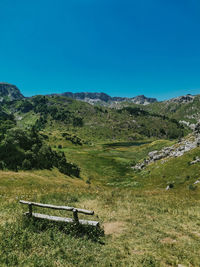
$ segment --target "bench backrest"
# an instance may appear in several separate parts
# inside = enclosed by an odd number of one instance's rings
[[[21,200],[19,202],[22,204],[26,204],[30,206],[36,206],[46,208],[61,210],[72,211],[72,212],[77,211],[75,212],[82,213],[88,215],[94,215],[94,211],[90,211],[88,210],[82,209],[66,206],[59,206],[48,204],[39,203],[27,201]]]

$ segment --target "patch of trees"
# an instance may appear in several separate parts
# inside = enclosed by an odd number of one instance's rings
[[[18,101],[17,106],[17,110],[22,111],[20,112],[26,113],[32,110],[33,109],[33,105],[30,100],[24,99],[26,100],[22,100]]]
[[[13,128],[16,124],[13,114],[8,114],[3,111],[2,110],[0,107],[0,142],[4,137],[4,136],[9,129]]]
[[[21,101],[21,102],[18,107],[18,110],[25,112],[32,110],[36,113],[40,113],[40,118],[36,123],[36,128],[40,130],[41,129],[43,128],[46,122],[47,118],[47,116],[51,116],[52,119],[57,121],[61,121],[65,123],[66,124],[70,124],[74,126],[75,127],[82,127],[83,125],[83,120],[80,116],[78,117],[65,106],[60,106],[60,105],[59,101],[50,101],[53,100],[45,96],[39,96],[41,95],[33,97],[29,102],[29,100]]]
[[[66,132],[61,134],[63,135],[62,136],[67,140],[72,142],[73,144],[78,145],[83,145],[85,143],[82,139],[75,135],[72,135]]]
[[[149,115],[149,112],[146,111],[137,107],[125,107],[123,108],[118,110],[119,113],[123,113],[121,112],[125,111],[132,115],[138,116],[145,115]]]
[[[56,166],[62,173],[79,177],[80,173],[80,169],[74,164],[67,162],[67,161],[63,152],[57,152],[52,150],[50,146],[45,143],[43,137],[33,128],[30,130],[24,130],[17,128],[13,128],[8,130],[4,135],[0,143],[0,169],[8,169],[16,171],[20,170],[41,169],[50,169]]]
[[[173,139],[180,138],[184,136],[184,130],[185,132],[184,126],[179,123],[176,119],[167,117],[167,116],[155,113],[149,113],[149,112],[137,107],[125,107],[117,111],[120,113],[125,112],[127,112],[136,117],[138,117],[138,123],[140,123],[140,127],[138,129],[139,134],[149,137],[153,137]]]
[[[34,126],[34,130],[35,129],[38,131],[42,130],[42,128],[43,130],[47,122],[47,115],[40,115],[40,116],[36,121]]]

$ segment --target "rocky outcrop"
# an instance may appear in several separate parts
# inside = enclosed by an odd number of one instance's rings
[[[198,157],[196,157],[196,159],[190,162],[190,165],[196,164],[196,163],[200,162],[200,158]]]
[[[95,93],[85,92],[75,93],[70,92],[66,92],[61,94],[63,96],[64,96],[79,100],[84,100],[82,101],[88,102],[90,100],[97,100],[106,102],[111,101],[112,97],[111,97],[108,95],[104,93]]]
[[[157,99],[155,98],[150,98],[144,96],[144,95],[141,95],[134,97],[131,99],[131,103],[132,102],[136,104],[148,105],[148,104],[157,102]]]
[[[195,130],[196,125],[193,123],[191,124],[190,122],[182,120],[180,120],[179,123],[185,125],[190,128],[190,129]]]
[[[146,166],[159,160],[162,160],[162,164],[163,163],[170,158],[180,157],[181,156],[185,153],[195,148],[200,145],[200,134],[198,133],[195,134],[190,136],[190,138],[185,139],[180,142],[179,143],[169,147],[166,147],[159,151],[153,151],[149,152],[148,157],[148,158],[143,161],[144,162],[139,163],[132,167],[132,169],[137,170],[141,170],[146,167]],[[191,164],[195,164],[195,163],[200,161],[200,159],[196,159],[198,160],[191,162]]]
[[[182,103],[186,103],[193,102],[193,101],[195,97],[195,96],[188,94],[187,95],[174,98],[173,98],[169,100],[167,100],[167,102]]]
[[[1,82],[0,85],[0,102],[4,101],[2,100],[7,100],[11,101],[14,100],[18,100],[24,98],[24,97],[21,93],[19,89],[14,85],[7,83]]]

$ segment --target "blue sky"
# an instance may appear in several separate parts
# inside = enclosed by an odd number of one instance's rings
[[[95,92],[104,92],[114,96],[133,96],[141,94],[151,97],[156,97],[161,100],[188,93],[195,94],[200,93],[200,0],[131,0],[70,0],[0,0],[0,80],[17,85],[24,95],[28,96],[37,94],[56,93],[67,91],[78,92],[82,91]]]

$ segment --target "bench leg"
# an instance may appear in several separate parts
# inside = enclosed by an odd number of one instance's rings
[[[78,224],[79,224],[78,213],[77,209],[73,209],[73,218],[75,223]]]
[[[29,214],[28,214],[31,218],[32,214],[32,204],[28,204],[29,208]]]

